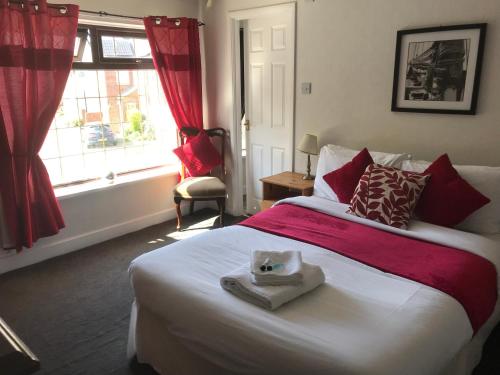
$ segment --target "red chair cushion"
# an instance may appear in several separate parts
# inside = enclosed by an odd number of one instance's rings
[[[453,166],[447,154],[444,154],[432,163],[424,172],[424,174],[430,174],[431,177],[424,190],[417,205],[415,212],[419,219],[434,224],[449,227],[457,225],[474,212],[490,202],[491,200],[478,191],[462,178]]]
[[[344,203],[350,203],[357,185],[361,177],[365,171],[368,165],[373,164],[373,160],[366,147],[364,148],[349,162],[341,167],[323,176],[325,181],[337,195],[339,202]]]
[[[202,176],[207,174],[214,168],[222,163],[222,159],[220,154],[216,149],[210,140],[209,136],[202,130],[198,135],[188,140],[187,143],[173,150],[173,151],[184,165],[191,176]]]

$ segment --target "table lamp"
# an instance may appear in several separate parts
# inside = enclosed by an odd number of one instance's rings
[[[318,155],[318,147],[317,136],[309,134],[305,134],[302,139],[297,149],[297,150],[307,154],[308,159],[307,166],[307,174],[302,178],[305,180],[311,180],[315,177],[310,174],[311,166],[310,155]]]

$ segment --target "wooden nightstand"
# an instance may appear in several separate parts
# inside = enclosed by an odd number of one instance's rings
[[[304,174],[292,172],[282,172],[282,173],[260,179],[263,184],[263,199],[261,202],[261,211],[269,208],[278,200],[295,196],[311,196],[313,192],[314,180],[303,180],[302,178]]]

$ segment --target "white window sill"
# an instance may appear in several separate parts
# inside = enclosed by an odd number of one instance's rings
[[[111,183],[105,179],[101,179],[87,183],[57,188],[54,189],[56,197],[61,201],[70,198],[103,190],[112,189],[121,186],[164,176],[176,175],[180,168],[176,165],[168,165],[162,167],[134,173],[118,176]]]

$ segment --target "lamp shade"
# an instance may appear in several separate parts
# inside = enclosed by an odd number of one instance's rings
[[[297,148],[297,150],[308,154],[317,155],[318,153],[318,147],[317,136],[309,134],[305,134],[301,140],[300,144]]]

